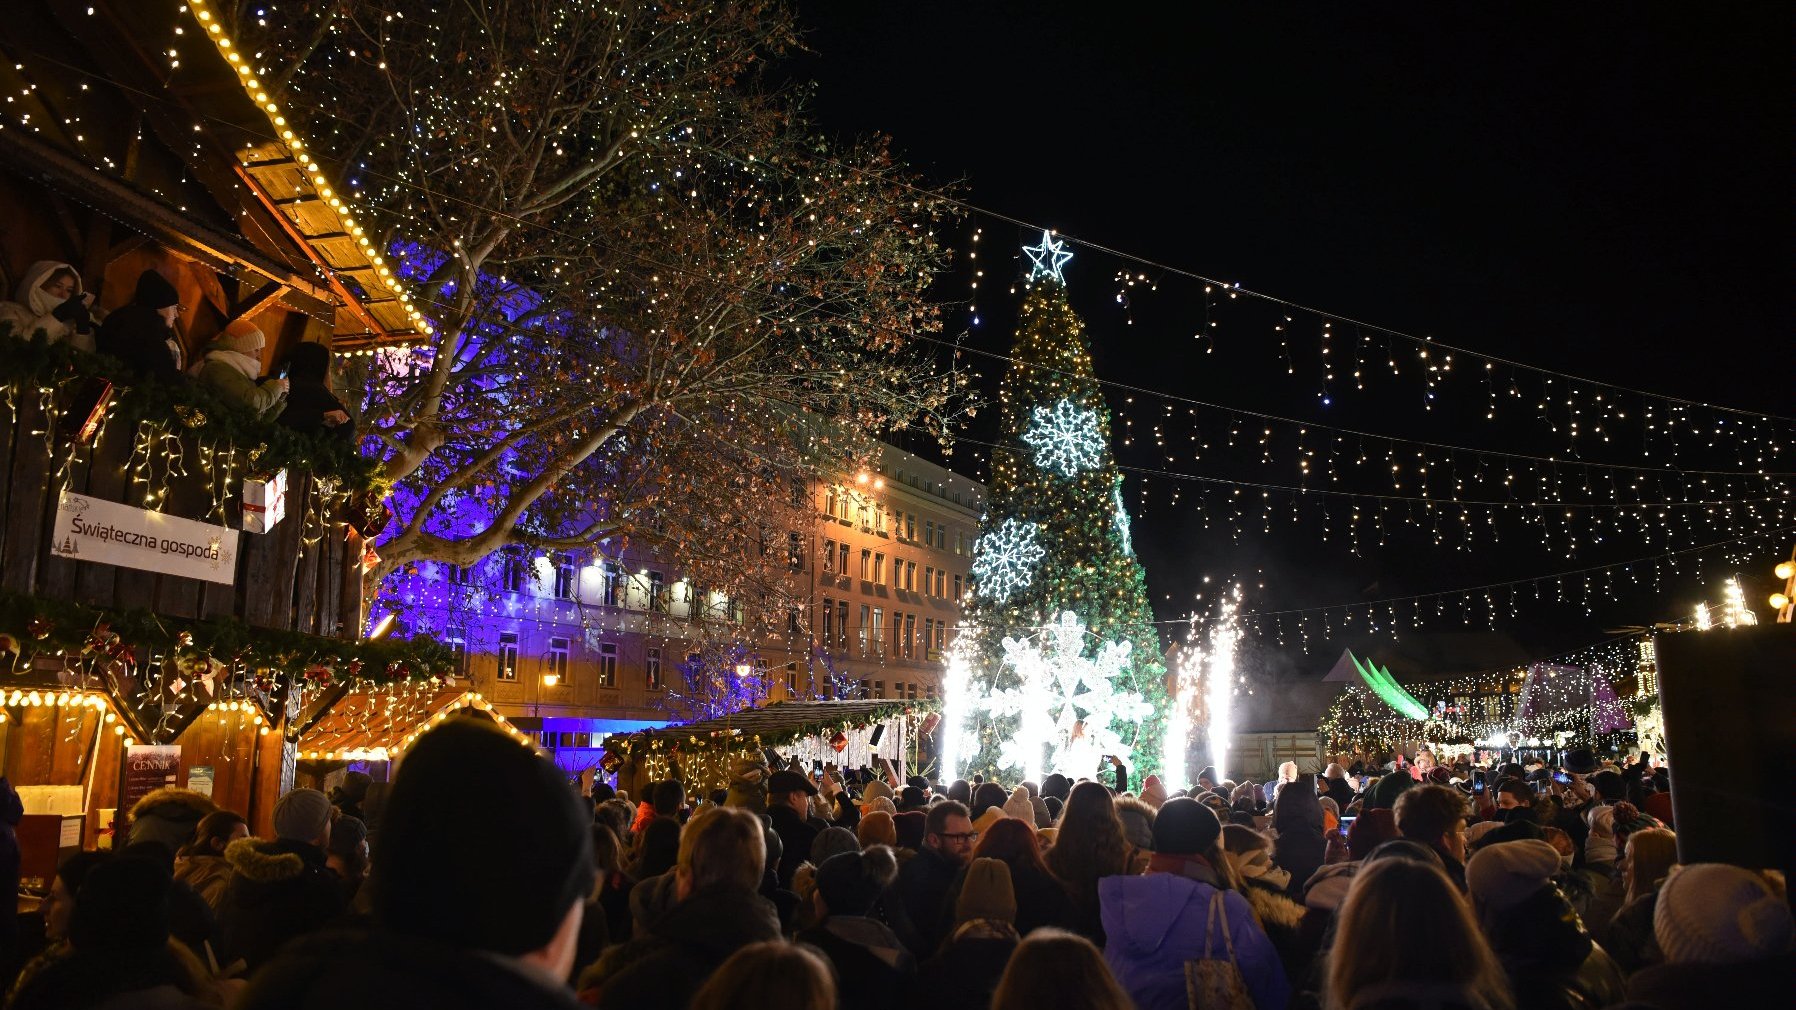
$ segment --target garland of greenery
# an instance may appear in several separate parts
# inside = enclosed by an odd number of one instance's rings
[[[670,749],[689,755],[717,750],[737,752],[759,747],[778,747],[802,738],[841,732],[907,715],[939,711],[939,700],[893,701],[870,708],[857,710],[854,714],[762,729],[755,729],[756,716],[778,714],[777,706],[764,709],[749,709],[735,715],[682,726],[677,725],[608,737],[603,744],[606,750],[623,758]],[[718,724],[735,721],[748,722],[747,726],[723,726]]]
[[[378,489],[380,461],[363,456],[355,445],[325,434],[304,435],[225,401],[198,383],[143,382],[116,359],[79,350],[65,343],[48,343],[40,333],[27,340],[15,340],[11,325],[0,325],[0,385],[27,388],[59,388],[77,379],[92,377],[108,380],[115,386],[113,423],[155,422],[174,432],[191,432],[255,454],[257,468],[275,470],[286,468],[338,481],[344,491],[363,492]]]
[[[15,653],[15,671],[35,655],[54,655],[73,661],[111,657],[146,662],[150,653],[164,653],[171,659],[210,659],[256,671],[276,671],[320,686],[352,678],[378,683],[454,676],[456,665],[452,650],[426,638],[375,641],[329,638],[301,632],[253,627],[235,619],[201,620],[173,618],[143,610],[102,610],[80,604],[15,593],[0,593],[0,653]]]

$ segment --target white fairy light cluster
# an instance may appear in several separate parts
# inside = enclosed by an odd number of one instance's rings
[[[1095,411],[1080,407],[1070,400],[1062,399],[1052,407],[1036,406],[1032,412],[1032,423],[1022,436],[1024,442],[1035,448],[1034,459],[1037,467],[1068,477],[1099,467],[1104,446]]]

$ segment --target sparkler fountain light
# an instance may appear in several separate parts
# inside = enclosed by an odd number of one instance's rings
[[[1202,673],[1205,656],[1201,646],[1192,641],[1180,658],[1176,687],[1167,720],[1162,749],[1162,780],[1169,792],[1186,789],[1188,785],[1186,753],[1190,734],[1190,710]]]
[[[1236,652],[1242,634],[1236,619],[1241,593],[1237,585],[1230,597],[1225,597],[1209,627],[1209,646],[1206,657],[1208,679],[1206,697],[1209,714],[1208,736],[1210,760],[1218,782],[1227,775],[1226,767],[1227,753],[1232,735],[1232,701],[1236,677]]]
[[[941,742],[939,756],[941,782],[953,782],[957,777],[967,710],[971,704],[969,658],[970,645],[978,638],[977,628],[967,627],[962,629],[949,649],[942,687],[942,723],[939,730]]]

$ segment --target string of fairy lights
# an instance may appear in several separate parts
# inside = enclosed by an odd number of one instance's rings
[[[1151,480],[1170,481],[1169,508],[1190,497],[1209,519],[1229,526],[1235,538],[1287,516],[1299,523],[1311,507],[1324,521],[1324,537],[1343,536],[1357,554],[1363,539],[1383,546],[1387,527],[1430,528],[1438,545],[1464,549],[1502,542],[1498,519],[1517,522],[1569,550],[1621,538],[1668,547],[1663,556],[1512,582],[1339,607],[1344,624],[1360,612],[1367,627],[1398,624],[1398,607],[1408,602],[1411,626],[1426,619],[1424,601],[1435,601],[1437,617],[1446,617],[1447,599],[1458,599],[1462,613],[1480,601],[1494,624],[1496,589],[1512,589],[1553,579],[1556,599],[1565,600],[1565,578],[1586,609],[1601,580],[1650,563],[1656,586],[1662,561],[1718,547],[1672,548],[1703,533],[1747,533],[1724,545],[1788,532],[1789,472],[1768,470],[1786,455],[1780,437],[1793,421],[1603,383],[1470,351],[1302,306],[1077,239],[1078,245],[1202,284],[1205,325],[1197,337],[1213,345],[1221,328],[1212,311],[1216,303],[1251,298],[1320,320],[1314,338],[1320,401],[1366,386],[1366,372],[1382,363],[1393,377],[1414,373],[1422,380],[1424,410],[1433,411],[1469,370],[1491,421],[1515,402],[1569,447],[1612,446],[1628,421],[1645,429],[1635,458],[1665,457],[1662,467],[1504,452],[1383,435],[1209,403],[1158,391],[1129,388],[1121,421],[1122,446],[1151,445],[1171,465],[1186,456],[1194,463],[1241,447],[1259,468],[1292,468],[1299,483],[1281,483],[1140,467],[1122,467],[1139,477],[1137,508],[1146,505]],[[1297,372],[1291,346],[1300,316],[1286,315],[1272,327],[1289,375]],[[1738,470],[1685,468],[1680,458],[1704,452],[1733,456]],[[1244,613],[1243,619],[1273,618],[1281,633],[1287,617],[1338,609]],[[974,231],[971,319],[977,324],[979,230]],[[1139,420],[1126,412],[1137,395],[1161,409]],[[160,489],[144,474],[146,500],[159,500],[175,461],[165,466]],[[1117,275],[1124,288],[1154,287],[1145,274]],[[1022,226],[1022,222],[962,203],[967,210]],[[1536,497],[1514,500],[1508,493],[1518,486],[1535,489]],[[321,167],[309,161],[316,185],[328,185]],[[417,298],[414,313],[445,307]],[[1540,384],[1539,392],[1522,390],[1523,375]]]

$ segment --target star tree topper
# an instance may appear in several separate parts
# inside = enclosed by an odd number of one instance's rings
[[[1045,556],[1045,549],[1037,542],[1038,528],[1035,524],[1007,518],[979,538],[971,573],[977,581],[979,593],[993,600],[1004,600],[1014,592],[1031,584],[1035,565]]]
[[[1066,243],[1054,240],[1051,232],[1044,230],[1041,245],[1032,247],[1024,247],[1024,251],[1030,258],[1032,262],[1029,278],[1032,281],[1039,277],[1049,277],[1058,282],[1064,283],[1061,271],[1064,264],[1072,258],[1072,253],[1066,250]]]
[[[1069,400],[1061,400],[1051,408],[1037,406],[1033,408],[1031,425],[1021,439],[1035,448],[1036,466],[1070,477],[1084,470],[1094,469],[1099,465],[1103,442],[1100,435],[1095,411],[1079,407]]]

